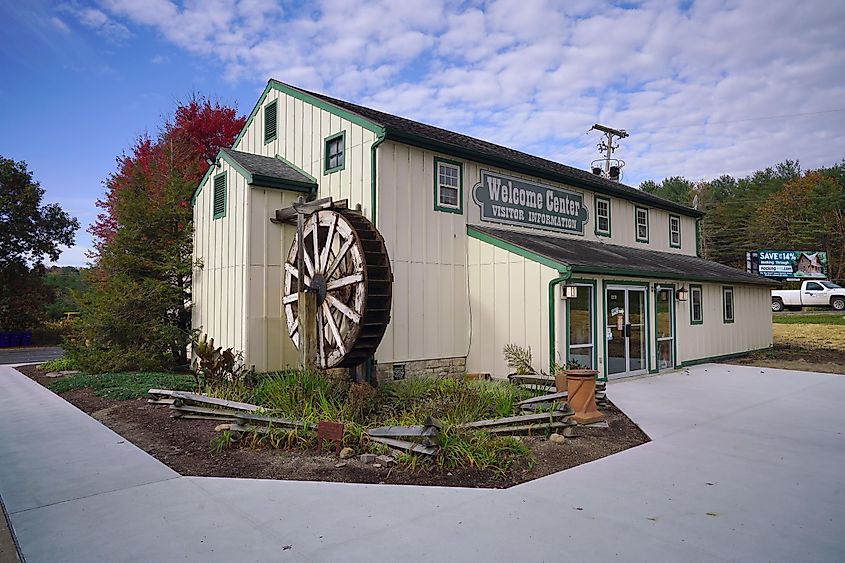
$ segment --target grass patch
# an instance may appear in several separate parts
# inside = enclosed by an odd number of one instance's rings
[[[792,314],[788,315],[773,315],[772,320],[773,324],[780,324],[801,325],[805,324],[822,325],[838,325],[845,326],[845,315],[829,314],[822,314],[816,315],[806,314],[797,315]]]
[[[777,324],[773,325],[773,337],[776,344],[809,349],[834,350],[845,351],[845,326],[835,326],[828,324]]]
[[[71,375],[57,380],[47,387],[58,394],[78,389],[87,388],[93,389],[95,395],[116,400],[127,400],[145,397],[150,388],[160,388],[178,390],[194,390],[195,384],[193,377],[189,375],[159,372],[127,372],[123,373],[110,373],[94,375],[84,374]]]
[[[445,424],[436,441],[441,448],[434,460],[407,454],[400,455],[396,461],[411,470],[444,470],[470,467],[504,474],[517,463],[531,463],[530,450],[518,439],[456,428],[461,422],[517,415],[514,403],[533,396],[532,392],[503,381],[472,381],[456,378],[418,378],[388,383],[375,390],[367,385],[327,379],[322,374],[295,370],[287,370],[262,377],[254,389],[228,384],[203,390],[217,397],[245,401],[260,405],[277,416],[310,422],[332,421],[345,423],[343,445],[382,454],[390,448],[373,443],[362,446],[362,437],[367,429],[381,426],[422,424],[427,416],[434,416]],[[296,430],[278,429],[266,435],[245,435],[241,442],[250,447],[268,446],[276,448],[307,448],[317,445],[315,435]]]

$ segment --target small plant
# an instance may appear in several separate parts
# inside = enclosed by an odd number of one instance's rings
[[[537,373],[532,366],[532,352],[530,347],[526,348],[521,347],[515,344],[505,344],[503,351],[507,364],[518,375],[533,375]]]
[[[193,355],[192,370],[198,387],[214,386],[227,382],[238,382],[255,379],[251,370],[246,369],[243,363],[243,354],[239,352],[235,353],[231,347],[224,350],[220,347],[215,348],[213,338],[209,340],[207,335],[203,335],[202,340],[194,340],[192,344]]]
[[[230,447],[232,440],[232,433],[228,430],[224,430],[210,440],[210,451],[214,454],[218,454]]]

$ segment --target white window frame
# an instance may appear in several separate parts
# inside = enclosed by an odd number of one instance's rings
[[[434,176],[435,196],[434,209],[440,211],[462,214],[463,200],[463,190],[462,188],[463,180],[462,176],[463,168],[461,163],[438,158],[435,158]],[[449,185],[441,182],[441,169],[445,168],[454,171],[457,180],[456,185]],[[444,188],[456,191],[456,203],[445,202],[443,199]]]
[[[681,221],[679,216],[673,215],[669,215],[669,246],[672,248],[681,248]],[[677,237],[677,242],[673,241],[675,234]]]
[[[646,208],[637,206],[635,209],[635,238],[636,242],[649,243],[649,210]],[[645,237],[640,237],[640,228],[642,225],[645,229]],[[644,222],[640,222],[640,217],[644,217]]]
[[[733,287],[727,286],[723,286],[722,291],[723,323],[727,324],[729,323],[733,323],[735,319],[735,304]],[[728,314],[728,303],[730,303],[730,317]]]
[[[690,305],[690,324],[694,325],[703,324],[703,288],[699,285],[691,285],[689,301]],[[698,310],[699,314],[698,318],[695,318],[695,309],[694,305],[696,292],[699,296],[698,301],[699,305]]]
[[[609,198],[595,197],[595,207],[596,217],[595,234],[603,236],[611,236],[611,211],[610,209],[611,203]],[[606,219],[607,223],[607,228],[603,230],[600,226],[600,220]],[[606,214],[600,214],[600,204],[606,205]]]

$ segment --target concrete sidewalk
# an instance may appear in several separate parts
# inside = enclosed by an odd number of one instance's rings
[[[339,560],[468,561],[648,560],[731,561],[840,561],[845,550],[845,377],[735,366],[705,365],[682,372],[611,384],[607,394],[654,439],[650,444],[503,491],[181,477],[70,405],[10,368],[0,367],[0,463],[0,490],[26,561],[335,561]]]

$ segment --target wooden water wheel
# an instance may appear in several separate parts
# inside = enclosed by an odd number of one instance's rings
[[[373,224],[359,212],[341,207],[315,210],[305,222],[303,241],[297,236],[290,248],[285,265],[285,277],[283,301],[289,334],[295,345],[300,348],[300,325],[298,301],[298,291],[307,288],[316,293],[317,311],[317,365],[322,368],[355,367],[373,355],[382,339],[390,318],[392,290],[392,273],[384,240]],[[296,269],[300,242],[303,242],[304,276]]]

